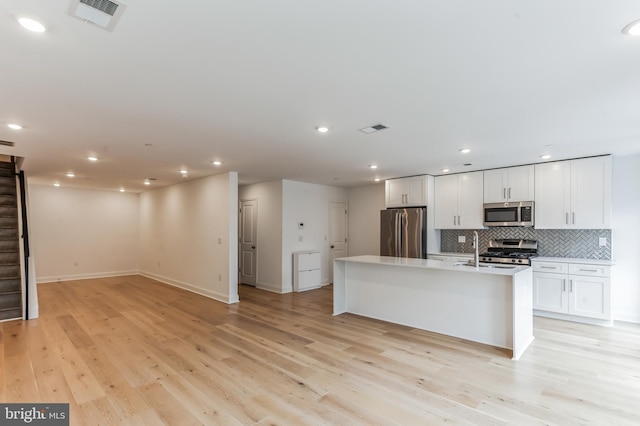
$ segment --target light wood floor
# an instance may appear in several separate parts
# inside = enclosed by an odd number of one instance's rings
[[[41,318],[27,322],[17,321],[0,323],[0,400],[6,402],[70,402],[71,424],[85,425],[156,424],[181,425],[201,424],[362,425],[435,425],[444,423],[478,425],[575,425],[640,425],[640,326],[622,324],[606,328],[535,318],[535,341],[519,362],[512,362],[505,351],[431,333],[346,314],[332,318],[331,287],[297,294],[279,295],[242,286],[240,290],[241,304],[230,306],[138,276],[121,277],[39,285]]]

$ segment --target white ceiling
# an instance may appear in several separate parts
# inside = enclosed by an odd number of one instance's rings
[[[382,178],[421,174],[440,174],[445,166],[456,172],[539,162],[541,153],[550,153],[554,160],[611,153],[620,155],[640,152],[640,37],[623,36],[620,29],[640,16],[639,0],[402,0],[280,0],[188,1],[126,0],[126,10],[112,33],[68,16],[69,0],[0,0],[0,139],[16,142],[14,148],[0,147],[0,154],[22,156],[31,183],[89,187],[113,190],[144,191],[143,179],[157,177],[156,187],[182,181],[177,170],[187,166],[190,179],[221,172],[238,171],[241,183],[285,179],[341,186],[368,185],[376,175]],[[23,12],[41,19],[50,30],[40,34],[26,32],[14,19]],[[390,128],[367,136],[357,129],[380,123]],[[5,127],[14,121],[26,127],[18,132]],[[331,131],[321,135],[314,129],[326,124]],[[101,157],[96,164],[85,160],[90,153]],[[74,179],[63,176],[69,169],[78,174]],[[225,162],[220,168],[211,165],[215,158]],[[459,154],[461,147],[471,148],[471,154]],[[367,167],[374,162],[380,166],[375,172]]]

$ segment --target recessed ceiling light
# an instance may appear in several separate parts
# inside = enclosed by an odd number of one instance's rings
[[[89,156],[86,158],[90,161],[98,161],[98,157],[94,156]]]
[[[46,30],[45,26],[41,23],[35,20],[30,18],[23,17],[18,19],[18,23],[19,22],[21,26],[30,31],[34,32],[38,32],[38,33],[46,31]]]
[[[124,188],[120,188],[119,191],[120,192],[125,192],[125,189]]]
[[[184,169],[180,169],[182,170],[178,171],[182,174],[188,174],[188,170]]]
[[[378,178],[374,178],[375,183],[376,182],[378,182],[382,179]]]
[[[221,161],[216,161],[218,160],[214,161],[211,163],[215,166],[219,166],[223,164],[222,163]]]
[[[58,187],[60,187],[60,183],[56,182],[53,184],[53,186]]]
[[[640,19],[635,21],[634,21],[629,24],[623,28],[622,32],[627,35],[636,36],[640,36]]]
[[[23,127],[21,125],[13,123],[9,123],[11,124],[6,125],[10,128],[14,130],[21,130]]]
[[[445,173],[447,173],[451,170],[447,168],[443,168],[441,171]]]
[[[378,165],[374,164],[369,165],[369,168],[372,169],[377,169],[378,167]]]
[[[145,185],[149,185],[152,183],[148,180],[145,180],[144,183]]]
[[[325,133],[329,131],[328,127],[324,126],[318,126],[320,127],[316,127],[316,130],[321,133]]]
[[[69,172],[65,174],[67,175],[66,176],[71,178],[76,176],[75,175],[73,172]]]
[[[551,158],[551,155],[547,154],[543,154],[545,155],[541,155],[540,158],[545,160]]]
[[[463,148],[458,151],[461,153],[466,154],[470,152],[471,150],[468,148]]]

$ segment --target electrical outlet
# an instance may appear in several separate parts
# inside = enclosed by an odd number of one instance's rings
[[[459,236],[458,237],[458,242],[461,243],[465,243],[466,241],[466,236],[461,236],[463,235]]]
[[[602,247],[607,245],[607,238],[605,237],[600,237],[599,240],[599,246]]]

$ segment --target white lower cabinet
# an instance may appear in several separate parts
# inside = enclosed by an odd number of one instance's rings
[[[297,252],[293,253],[293,291],[298,292],[319,288],[321,287],[321,256],[320,252],[314,251],[305,251],[303,252]]]
[[[536,315],[596,324],[611,325],[611,266],[596,264],[541,261],[532,260],[533,274],[533,308]]]

